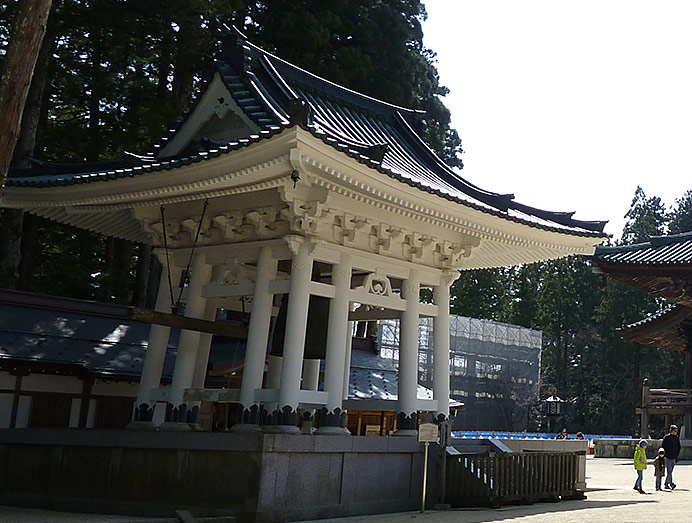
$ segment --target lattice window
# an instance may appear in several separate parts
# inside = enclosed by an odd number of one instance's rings
[[[68,427],[72,402],[72,397],[65,395],[43,393],[41,394],[36,394],[32,396],[29,420],[29,427]]]

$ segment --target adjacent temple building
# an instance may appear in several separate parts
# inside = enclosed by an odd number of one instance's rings
[[[640,416],[640,437],[648,438],[650,434],[650,415],[663,416],[665,431],[675,421],[683,424],[682,436],[686,439],[692,439],[692,232],[672,235],[652,237],[649,242],[626,246],[612,247],[599,247],[592,258],[594,272],[606,275],[614,280],[657,297],[669,300],[672,304],[661,311],[623,329],[622,333],[624,340],[678,351],[684,354],[684,390],[667,387],[650,388],[648,382],[644,384],[642,391],[641,408],[637,409]],[[670,375],[662,378],[671,379]]]
[[[353,322],[392,319],[399,321],[398,393],[388,409],[397,413],[397,436],[415,435],[418,412],[430,412],[440,420],[450,415],[450,339],[449,290],[460,271],[525,263],[587,253],[604,240],[603,223],[574,220],[573,214],[544,211],[516,202],[513,195],[488,192],[467,181],[440,160],[423,141],[424,115],[343,88],[271,55],[229,29],[212,75],[191,111],[150,152],[102,163],[63,165],[35,162],[30,169],[11,172],[0,204],[88,230],[154,246],[164,267],[155,311],[135,311],[137,319],[151,323],[134,412],[133,428],[152,428],[156,404],[164,405],[164,422],[148,441],[153,446],[164,430],[190,430],[199,419],[201,402],[238,403],[242,412],[233,430],[266,438],[270,432],[299,433],[299,420],[319,411],[319,434],[295,439],[345,434]],[[386,483],[376,473],[363,479],[363,490],[347,495],[335,491],[352,485],[333,470],[348,471],[310,457],[311,473],[319,476],[321,497],[307,487],[298,497],[245,497],[245,513],[289,510],[291,503],[314,503],[322,511],[294,514],[345,514],[344,499],[356,499],[352,513],[415,506],[414,488],[380,488],[390,482],[414,481],[412,463],[419,463],[419,449],[404,455],[404,442],[388,450],[402,462],[388,461]],[[245,337],[242,381],[233,388],[205,388],[213,333]],[[418,397],[419,323],[422,318],[432,323],[431,398]],[[247,327],[218,321],[220,311],[250,311]],[[166,361],[172,327],[180,329],[174,360]],[[362,459],[344,446],[333,459]],[[262,469],[258,482],[269,481],[279,469]],[[169,387],[162,384],[164,365],[172,366]],[[253,453],[279,452],[274,444],[254,448]],[[299,470],[293,464],[287,470],[286,485]],[[424,288],[434,297],[431,304],[420,299]],[[226,441],[235,442],[247,434],[229,434]],[[367,496],[370,504],[356,504],[359,495]],[[179,491],[181,500],[197,491]],[[223,503],[237,503],[231,495]],[[378,494],[390,500],[380,504]]]

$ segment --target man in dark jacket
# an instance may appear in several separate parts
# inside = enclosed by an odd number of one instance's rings
[[[665,451],[666,474],[665,483],[665,488],[670,490],[677,488],[673,480],[673,469],[678,460],[681,447],[678,435],[678,427],[675,425],[671,425],[669,434],[664,437],[662,442],[662,446]]]

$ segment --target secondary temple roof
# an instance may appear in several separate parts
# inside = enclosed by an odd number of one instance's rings
[[[595,272],[606,274],[614,280],[652,295],[668,299],[677,303],[636,323],[627,326],[622,329],[623,340],[684,351],[692,338],[692,232],[672,235],[652,237],[649,242],[626,246],[608,247],[597,247],[592,260]]]
[[[652,237],[649,242],[627,246],[609,247],[597,247],[592,262],[595,271],[606,274],[615,280],[653,295],[668,299],[682,305],[692,306],[692,231],[675,235]]]
[[[292,127],[299,126],[332,148],[385,176],[420,190],[497,217],[539,229],[575,236],[602,238],[605,222],[574,220],[571,212],[564,213],[545,211],[518,203],[511,194],[500,194],[486,191],[467,181],[437,157],[421,138],[422,128],[422,113],[383,102],[329,82],[272,55],[247,41],[241,34],[229,30],[222,50],[216,59],[215,74],[193,108],[150,153],[142,156],[128,155],[123,159],[106,162],[62,165],[34,161],[30,169],[10,171],[7,188],[40,189],[139,177],[158,171],[171,171],[226,155],[266,140]],[[214,110],[222,124],[195,123],[195,109],[206,102],[205,95],[214,96]],[[55,211],[39,213],[54,219],[74,223]],[[220,82],[230,99],[224,95],[216,96],[214,82]],[[141,242],[147,240],[132,232],[130,238]]]
[[[668,348],[680,351],[686,351],[692,338],[692,308],[679,305],[673,305],[636,323],[629,325],[622,329],[622,336],[625,341],[636,342],[649,345]]]

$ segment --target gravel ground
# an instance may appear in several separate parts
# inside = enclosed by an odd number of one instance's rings
[[[322,520],[338,523],[390,523],[414,520],[418,523],[484,523],[489,522],[592,523],[692,523],[692,462],[680,462],[675,469],[675,480],[678,486],[675,491],[655,492],[652,465],[645,471],[644,482],[645,496],[632,490],[636,476],[631,460],[595,458],[589,457],[587,461],[587,485],[590,490],[586,500],[504,507],[499,509],[465,509],[445,511],[426,511],[425,515],[416,512]],[[160,518],[136,518],[121,516],[66,513],[8,507],[0,507],[0,523],[151,523],[165,521]]]

